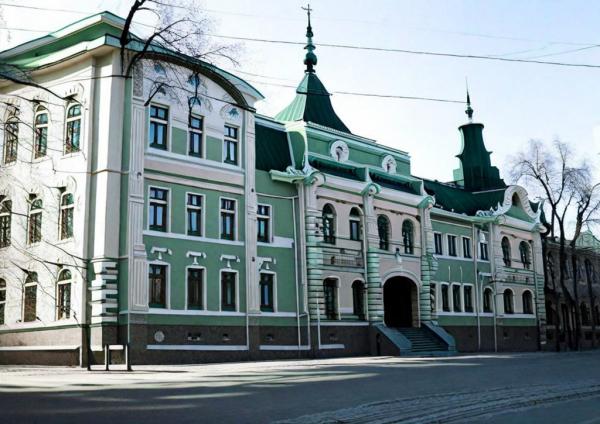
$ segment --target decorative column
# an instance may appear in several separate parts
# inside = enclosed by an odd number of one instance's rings
[[[318,207],[317,200],[317,188],[325,182],[325,176],[319,172],[314,171],[307,176],[301,189],[304,190],[305,207],[306,257],[306,264],[308,287],[308,309],[312,320],[324,316],[323,282],[322,279],[323,255],[319,242],[323,240],[323,235],[321,230],[322,224],[321,212]]]
[[[383,305],[383,294],[381,277],[380,272],[380,266],[379,239],[377,225],[377,219],[374,208],[374,196],[381,190],[378,185],[371,183],[366,186],[362,193],[366,226],[367,248],[367,256],[366,260],[367,268],[367,273],[366,277],[367,283],[367,301],[368,315],[370,322],[379,322],[383,321],[384,314]]]
[[[438,264],[434,257],[434,235],[431,220],[431,210],[434,204],[434,199],[428,195],[418,206],[421,219],[421,272],[420,305],[420,322],[427,322],[437,319],[436,311],[431,308],[433,297],[430,289],[432,280],[437,270]]]

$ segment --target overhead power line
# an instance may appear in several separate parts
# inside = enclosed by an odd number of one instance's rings
[[[519,63],[524,63],[568,67],[595,68],[600,68],[600,65],[589,64],[534,60],[501,57],[485,55],[478,55],[451,53],[403,49],[353,45],[324,43],[320,42],[317,46],[324,47],[359,50],[395,53],[442,57],[486,60]],[[294,45],[305,46],[304,42],[281,40],[266,39],[247,37],[231,36],[216,34],[207,34],[214,37],[226,39],[274,44]],[[595,45],[592,47],[600,47],[600,45]]]

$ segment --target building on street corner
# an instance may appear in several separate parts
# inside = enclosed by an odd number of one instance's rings
[[[309,15],[303,77],[287,107],[272,118],[255,113],[262,94],[242,79],[215,66],[154,45],[128,78],[122,78],[119,41],[125,20],[106,11],[80,20],[47,36],[0,53],[0,61],[29,68],[37,87],[0,80],[0,115],[5,123],[0,139],[0,363],[85,364],[107,344],[130,345],[132,363],[174,363],[358,355],[451,354],[457,352],[535,350],[545,348],[552,333],[546,326],[547,287],[542,251],[540,205],[531,201],[523,187],[506,184],[491,160],[467,93],[467,119],[455,139],[459,165],[449,183],[412,175],[409,154],[357,134],[334,111],[328,91],[317,73],[317,59]]]

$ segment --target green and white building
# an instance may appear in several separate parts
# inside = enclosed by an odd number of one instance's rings
[[[545,342],[544,286],[538,209],[522,187],[506,185],[491,162],[482,137],[483,125],[471,122],[472,110],[468,105],[469,122],[459,127],[462,138],[460,166],[449,184],[411,175],[409,154],[353,133],[333,110],[329,94],[314,70],[317,63],[309,20],[304,75],[289,106],[272,118],[256,114],[255,105],[263,95],[240,78],[215,66],[154,46],[128,79],[122,77],[119,39],[125,20],[107,12],[83,19],[49,35],[0,53],[0,62],[27,70],[36,85],[19,85],[8,79],[0,81],[1,150],[0,179],[0,362],[85,364],[89,355],[107,344],[129,344],[133,363],[195,362],[271,358],[495,350],[534,350]]]

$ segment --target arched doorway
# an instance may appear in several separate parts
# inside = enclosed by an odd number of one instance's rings
[[[418,318],[418,294],[416,285],[411,279],[404,277],[393,277],[386,281],[383,288],[384,312],[384,322],[389,327],[412,327],[417,326]]]

